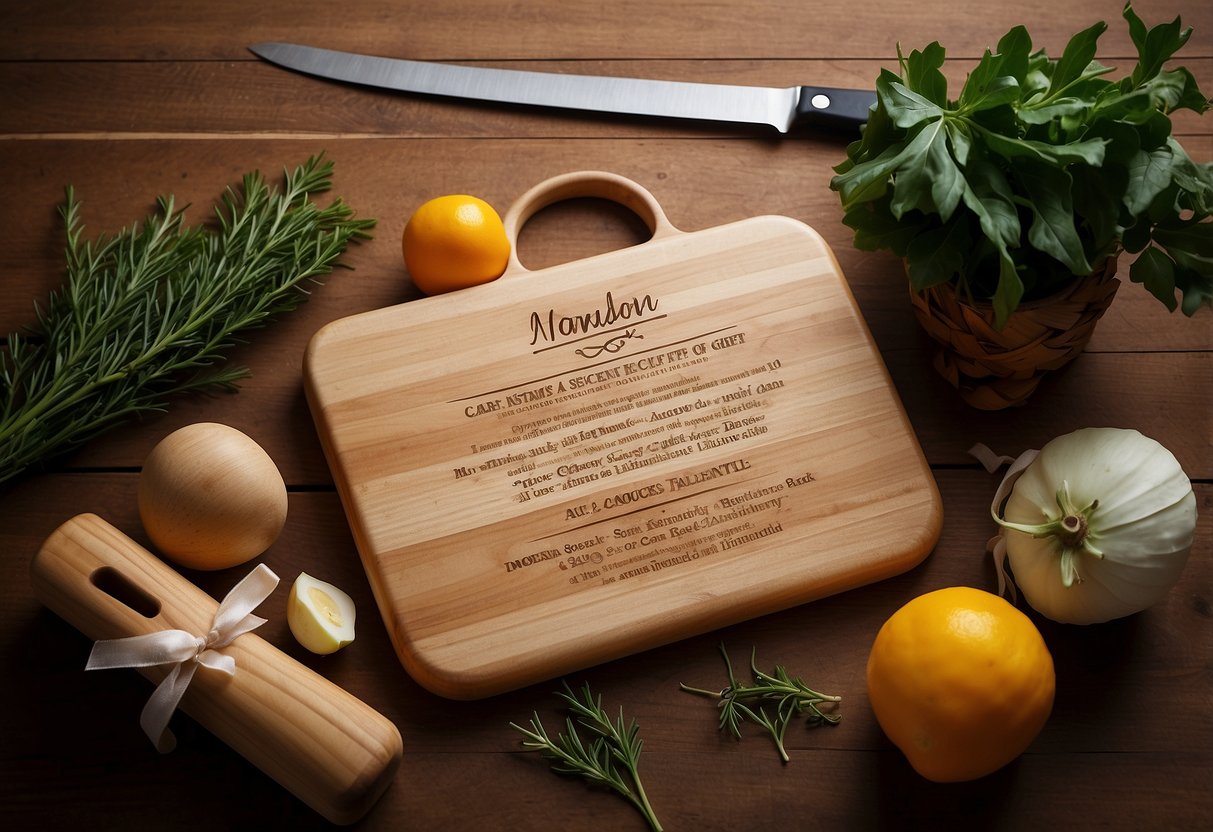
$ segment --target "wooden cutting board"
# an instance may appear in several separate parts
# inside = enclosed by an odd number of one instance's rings
[[[916,565],[935,546],[943,519],[938,491],[888,375],[830,249],[814,230],[790,218],[766,216],[686,234],[673,228],[650,193],[629,180],[602,172],[579,172],[543,182],[519,199],[504,217],[512,241],[529,216],[550,203],[573,196],[607,197],[634,209],[654,234],[641,245],[538,271],[525,270],[514,254],[504,276],[493,283],[341,319],[316,333],[304,360],[308,399],[366,571],[400,659],[415,680],[439,695],[463,699],[488,696],[890,576]]]

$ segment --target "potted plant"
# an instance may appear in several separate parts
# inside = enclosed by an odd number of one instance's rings
[[[1213,301],[1213,165],[1194,162],[1172,134],[1170,114],[1183,108],[1202,113],[1211,105],[1187,69],[1163,69],[1192,33],[1179,20],[1148,29],[1127,3],[1122,12],[1140,59],[1131,74],[1116,81],[1107,77],[1113,70],[1094,61],[1098,40],[1107,27],[1102,21],[1073,36],[1058,60],[1034,50],[1025,27],[1012,28],[969,74],[957,98],[949,98],[943,72],[945,51],[937,42],[899,58],[900,75],[885,69],[876,82],[878,101],[860,139],[851,145],[830,186],[839,194],[856,247],[866,250],[888,249],[904,259],[918,320],[945,347],[935,364],[975,406],[991,409],[1024,402],[1044,373],[1077,356],[1116,290],[1115,270],[1121,252],[1136,256],[1128,275],[1173,310],[1178,306],[1189,316]]]

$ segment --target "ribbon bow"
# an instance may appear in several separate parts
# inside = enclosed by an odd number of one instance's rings
[[[979,443],[969,449],[969,453],[977,459],[989,473],[993,474],[1004,464],[1009,466],[996,492],[991,505],[991,514],[1000,518],[1003,504],[1010,495],[1018,479],[1039,454],[1038,450],[1026,450],[1017,458],[997,454],[983,444]],[[992,555],[998,579],[998,594],[1002,595],[1008,591],[1013,602],[1017,597],[1017,590],[1006,566],[1007,552],[1007,539],[1005,531],[1000,527],[998,534],[987,542],[987,551]]]
[[[173,629],[124,638],[98,641],[93,645],[85,670],[157,666],[171,663],[175,665],[157,687],[141,712],[140,724],[159,752],[166,753],[173,750],[177,742],[167,725],[200,664],[233,676],[236,668],[235,659],[218,651],[234,642],[237,637],[258,627],[267,620],[250,613],[271,594],[279,582],[278,576],[264,564],[260,564],[231,590],[218,607],[210,631],[204,636],[196,636],[183,630]]]

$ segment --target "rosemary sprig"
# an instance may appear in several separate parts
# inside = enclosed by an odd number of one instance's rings
[[[564,690],[555,692],[569,706],[570,714],[566,719],[566,730],[554,739],[549,736],[536,712],[532,717],[529,730],[511,721],[510,726],[523,734],[522,747],[540,752],[556,773],[581,777],[589,782],[608,787],[629,801],[645,818],[654,832],[662,832],[662,828],[647,797],[638,772],[639,759],[643,745],[636,720],[625,724],[622,707],[615,721],[602,709],[600,696],[594,697],[588,684],[584,685],[577,696],[565,681]],[[578,733],[578,726],[594,735],[586,744]]]
[[[807,723],[810,727],[826,724],[837,724],[842,716],[834,712],[843,698],[818,692],[808,687],[801,679],[791,677],[783,666],[776,665],[773,675],[762,672],[756,667],[756,650],[752,651],[751,666],[754,682],[751,686],[743,684],[736,679],[726,647],[721,643],[720,648],[727,668],[729,685],[720,691],[710,691],[679,683],[683,691],[716,698],[720,710],[719,727],[741,740],[740,724],[747,719],[765,728],[774,740],[782,761],[786,764],[790,759],[784,744],[784,738],[788,725],[803,712],[808,711]],[[768,713],[767,707],[772,707],[773,711]]]
[[[34,464],[72,449],[130,417],[164,409],[168,396],[188,390],[235,387],[235,382],[249,374],[245,368],[215,368],[238,339],[233,336],[299,306],[307,297],[305,283],[331,271],[351,240],[367,237],[375,220],[353,218],[353,210],[338,198],[324,209],[312,203],[311,195],[329,189],[333,164],[318,155],[286,175],[283,190],[269,186],[257,171],[244,176],[239,190],[228,188],[217,207],[214,227],[187,227],[171,196],[158,198],[158,213],[113,235],[83,242],[77,198],[69,185],[60,212],[67,232],[65,285],[36,310],[38,325],[32,332],[7,336],[7,351],[0,351],[0,483],[10,480]]]

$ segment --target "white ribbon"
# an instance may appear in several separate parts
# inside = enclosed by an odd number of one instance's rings
[[[265,564],[260,564],[231,590],[218,607],[210,631],[203,638],[177,628],[125,638],[98,641],[93,646],[85,670],[157,666],[171,663],[175,665],[157,687],[143,709],[139,720],[143,729],[161,754],[173,750],[177,742],[167,725],[200,664],[233,676],[236,668],[235,659],[218,651],[230,645],[237,637],[258,627],[267,620],[250,613],[276,589],[279,579]]]
[[[1039,450],[1027,450],[1017,458],[997,455],[986,446],[980,443],[970,448],[969,453],[977,459],[989,473],[993,473],[1004,464],[1010,465],[994,496],[990,511],[1000,517],[1003,504],[1011,493],[1015,484],[1024,471],[1038,456]],[[1009,589],[1012,601],[1017,600],[1017,590],[1007,571],[1006,560],[1007,555],[1005,530],[1000,527],[999,533],[987,542],[987,551],[991,553],[995,565],[998,578],[998,592],[1000,596]]]

